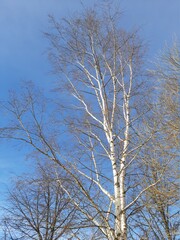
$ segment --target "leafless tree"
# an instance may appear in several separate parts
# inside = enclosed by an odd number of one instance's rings
[[[85,178],[91,188],[98,193],[96,202],[91,196],[89,192],[83,192],[86,196],[86,201],[93,207],[94,213],[92,216],[92,210],[85,214],[95,225],[99,227],[104,234],[109,239],[126,239],[127,235],[127,219],[128,211],[138,200],[141,195],[149,188],[158,183],[159,179],[142,189],[139,188],[138,166],[141,161],[141,149],[145,143],[150,140],[152,133],[147,136],[143,135],[143,124],[144,114],[149,111],[150,107],[146,102],[145,94],[148,94],[144,85],[145,79],[141,66],[143,59],[143,47],[135,32],[129,33],[119,27],[117,15],[112,16],[110,12],[105,12],[99,15],[93,10],[88,12],[83,16],[67,20],[62,24],[50,18],[56,31],[46,35],[51,40],[52,48],[50,57],[54,64],[56,73],[60,73],[60,77],[65,80],[65,86],[63,85],[75,99],[73,101],[74,105],[71,109],[70,115],[73,115],[73,120],[67,117],[66,121],[75,135],[82,154],[80,158],[78,153],[73,167],[77,173],[79,173],[78,179]],[[103,198],[103,202],[98,201]],[[79,206],[79,201],[75,203]],[[62,92],[62,83],[60,87]],[[76,109],[76,113],[72,110]]]
[[[166,51],[163,53],[159,61],[160,62],[155,73],[157,77],[160,82],[160,94],[159,105],[161,109],[160,111],[161,115],[165,115],[164,120],[163,118],[162,125],[165,127],[161,130],[165,133],[166,137],[166,141],[167,141],[169,145],[170,150],[174,147],[178,150],[179,138],[179,93],[180,71],[180,51],[179,49],[180,47],[178,42],[174,42],[173,47],[169,48],[167,47]]]
[[[159,141],[158,140],[159,144],[158,148],[163,150],[163,155],[160,156],[164,161],[169,163],[167,167],[166,172],[165,178],[161,185],[157,185],[155,189],[154,200],[156,203],[156,208],[158,208],[165,231],[165,239],[175,239],[178,235],[178,227],[179,223],[178,216],[178,203],[179,199],[178,195],[178,168],[179,146],[179,121],[180,117],[179,106],[179,94],[180,72],[180,52],[178,43],[174,41],[173,47],[169,48],[168,46],[158,61],[156,69],[153,73],[158,81],[160,86],[158,105],[156,113],[161,122],[159,135],[160,135],[163,141]]]
[[[5,107],[12,115],[12,120],[9,126],[1,129],[1,136],[18,140],[27,144],[44,158],[56,163],[68,176],[71,180],[72,188],[67,188],[65,182],[58,178],[58,185],[68,197],[81,214],[79,221],[79,229],[94,229],[92,239],[125,240],[134,236],[134,225],[131,225],[132,220],[137,218],[137,213],[142,207],[142,199],[147,191],[156,186],[162,179],[165,169],[160,169],[156,178],[152,178],[143,186],[142,182],[145,178],[145,174],[141,167],[142,165],[146,166],[149,160],[145,151],[145,145],[154,139],[155,128],[148,128],[147,120],[152,107],[148,99],[149,94],[146,79],[144,72],[144,50],[143,45],[137,35],[137,31],[128,32],[120,27],[119,13],[112,14],[110,9],[98,12],[93,9],[86,11],[75,17],[58,22],[54,18],[50,17],[52,32],[45,34],[51,43],[49,56],[60,79],[57,86],[57,92],[60,96],[59,103],[60,111],[53,111],[52,103],[45,109],[45,100],[39,93],[35,94],[31,87],[26,88],[24,95],[18,97],[12,94],[10,103]],[[66,154],[63,150],[62,142],[66,142]],[[48,119],[47,114],[55,116]]]
[[[47,166],[43,167],[39,165],[38,169],[38,173],[36,177],[22,177],[17,180],[14,185],[13,189],[9,191],[9,196],[6,203],[6,207],[3,208],[4,217],[2,221],[5,231],[6,239],[27,239],[50,240],[63,239],[63,237],[70,238],[76,231],[76,228],[74,232],[75,214],[75,209],[70,200],[60,186],[58,181],[52,173],[54,170],[47,169]],[[68,181],[66,178],[61,176],[61,181]],[[48,167],[52,167],[52,164],[48,166]]]
[[[145,205],[146,210],[144,209],[139,213],[139,217],[144,219],[144,226],[140,228],[145,229],[149,240],[150,238],[161,239],[166,239],[170,240],[174,239],[178,239],[179,217],[179,211],[178,207],[179,199],[178,167],[179,149],[179,93],[180,67],[180,54],[178,46],[178,43],[174,43],[173,48],[166,48],[166,49],[156,63],[156,69],[151,72],[157,83],[156,98],[158,98],[155,104],[153,115],[151,121],[157,125],[157,132],[154,136],[150,146],[148,146],[149,150],[146,147],[146,154],[149,153],[149,162],[145,167],[145,171],[147,176],[145,182],[157,181],[161,169],[164,169],[164,175],[161,182],[147,191],[145,197],[142,201],[147,203]],[[142,224],[142,219],[140,221]]]

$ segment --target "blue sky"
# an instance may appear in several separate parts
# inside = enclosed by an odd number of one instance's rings
[[[45,51],[48,46],[47,42],[44,38],[42,32],[47,31],[49,27],[47,14],[52,14],[59,18],[71,15],[74,11],[82,8],[79,0],[0,0],[0,27],[1,31],[0,36],[0,100],[8,100],[8,90],[12,88],[16,89],[22,80],[31,80],[45,87],[51,86],[55,77],[50,74],[51,67],[46,56]],[[124,0],[120,1],[116,0],[116,4],[120,4],[123,10],[122,25],[127,29],[135,28],[140,26],[140,36],[149,44],[149,61],[152,61],[165,44],[171,42],[173,37],[180,38],[180,0]],[[4,142],[0,144],[0,194],[2,195],[5,185],[9,185],[11,176],[12,177],[28,170],[30,162],[24,161],[24,152],[16,149],[14,144]],[[82,0],[84,5],[91,5],[99,0]]]

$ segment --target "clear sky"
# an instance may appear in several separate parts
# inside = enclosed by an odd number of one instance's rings
[[[0,100],[8,100],[8,90],[13,88],[16,89],[22,80],[31,80],[45,87],[50,86],[55,77],[50,74],[51,67],[47,59],[45,52],[48,45],[41,32],[47,31],[49,27],[48,22],[48,14],[52,14],[59,18],[68,16],[75,11],[83,8],[79,0],[0,0]],[[166,43],[170,43],[173,37],[180,39],[180,0],[116,0],[115,2],[121,6],[123,11],[122,24],[125,28],[132,29],[130,28],[140,27],[140,35],[149,45],[149,61],[152,61]],[[12,144],[5,142],[0,142],[0,194],[3,194],[5,184],[8,185],[11,177],[19,174],[27,170],[29,163],[25,163],[24,158],[24,152],[19,150]],[[98,2],[98,0],[81,0],[85,6]]]

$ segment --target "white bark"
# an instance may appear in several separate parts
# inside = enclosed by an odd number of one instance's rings
[[[130,108],[134,77],[133,75],[137,74],[134,69],[135,61],[139,58],[138,47],[134,40],[135,36],[119,30],[118,25],[116,26],[111,18],[107,20],[107,27],[94,17],[87,15],[85,20],[82,19],[76,22],[67,22],[67,29],[57,29],[60,34],[59,38],[52,37],[52,44],[57,50],[55,58],[57,65],[61,67],[68,84],[68,93],[71,94],[73,106],[77,103],[77,107],[75,111],[81,110],[81,117],[74,111],[74,115],[78,123],[71,124],[72,129],[77,135],[78,143],[83,153],[89,153],[80,157],[65,158],[61,154],[57,154],[58,150],[48,140],[42,133],[36,118],[34,117],[38,131],[34,133],[35,139],[38,139],[35,134],[39,134],[39,142],[35,141],[30,130],[27,129],[21,117],[18,119],[21,130],[27,135],[20,139],[31,145],[44,156],[57,163],[74,181],[75,188],[77,188],[79,192],[75,199],[70,192],[63,185],[61,186],[81,213],[91,222],[110,240],[127,240],[127,234],[126,210],[132,206],[147,189],[142,190],[138,196],[130,203],[126,205],[126,172],[136,160],[144,141],[140,141],[134,146],[129,147],[131,138],[130,135],[130,125],[133,123]],[[61,37],[65,32],[68,36]],[[104,171],[107,165],[109,170]],[[84,208],[89,205],[89,209]],[[65,42],[58,42],[65,40]]]

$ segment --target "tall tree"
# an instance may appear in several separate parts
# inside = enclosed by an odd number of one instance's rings
[[[108,10],[99,14],[93,10],[89,10],[84,15],[59,23],[53,17],[51,20],[55,30],[51,33],[46,35],[50,40],[52,48],[50,54],[56,73],[59,73],[62,80],[58,86],[62,91],[65,90],[74,97],[73,101],[74,107],[71,104],[71,112],[72,118],[67,115],[66,122],[77,139],[80,153],[76,152],[76,158],[73,167],[77,176],[79,188],[85,200],[91,207],[85,210],[81,206],[82,200],[74,201],[85,214],[89,220],[103,232],[107,239],[127,239],[127,217],[131,207],[137,202],[139,198],[146,190],[157,183],[159,179],[144,188],[140,188],[138,167],[141,162],[141,149],[146,142],[150,140],[152,133],[147,136],[143,133],[143,126],[144,114],[150,110],[150,105],[146,104],[148,92],[145,85],[145,76],[143,73],[142,63],[144,50],[141,42],[138,38],[136,32],[129,33],[119,27],[119,14],[112,15]],[[86,179],[85,184],[81,185],[80,179]],[[64,80],[66,87],[61,83]],[[91,191],[87,191],[90,187]]]
[[[131,225],[132,219],[137,219],[137,213],[142,198],[147,191],[158,184],[162,178],[165,169],[160,169],[157,178],[153,179],[143,186],[142,182],[145,178],[141,166],[149,161],[144,147],[154,136],[154,127],[148,133],[146,122],[151,110],[151,105],[148,100],[149,96],[148,88],[144,71],[144,50],[142,42],[138,38],[137,32],[128,32],[120,27],[120,16],[117,12],[112,15],[110,9],[98,12],[94,10],[88,10],[75,17],[58,22],[52,17],[50,18],[52,25],[52,32],[45,35],[51,42],[50,58],[60,79],[57,88],[60,98],[61,113],[56,112],[57,119],[53,118],[48,119],[48,114],[52,113],[52,106],[45,109],[45,100],[39,93],[35,94],[33,88],[26,87],[25,92],[22,96],[11,96],[11,100],[6,108],[12,115],[13,120],[8,127],[1,129],[1,136],[18,140],[28,144],[44,158],[54,162],[61,168],[71,180],[72,188],[67,188],[66,183],[59,178],[58,184],[80,213],[82,218],[79,222],[79,228],[94,229],[92,240],[93,239],[126,240],[134,235],[133,225]],[[63,152],[62,142],[67,142],[68,153]],[[62,126],[62,114],[64,119]]]

